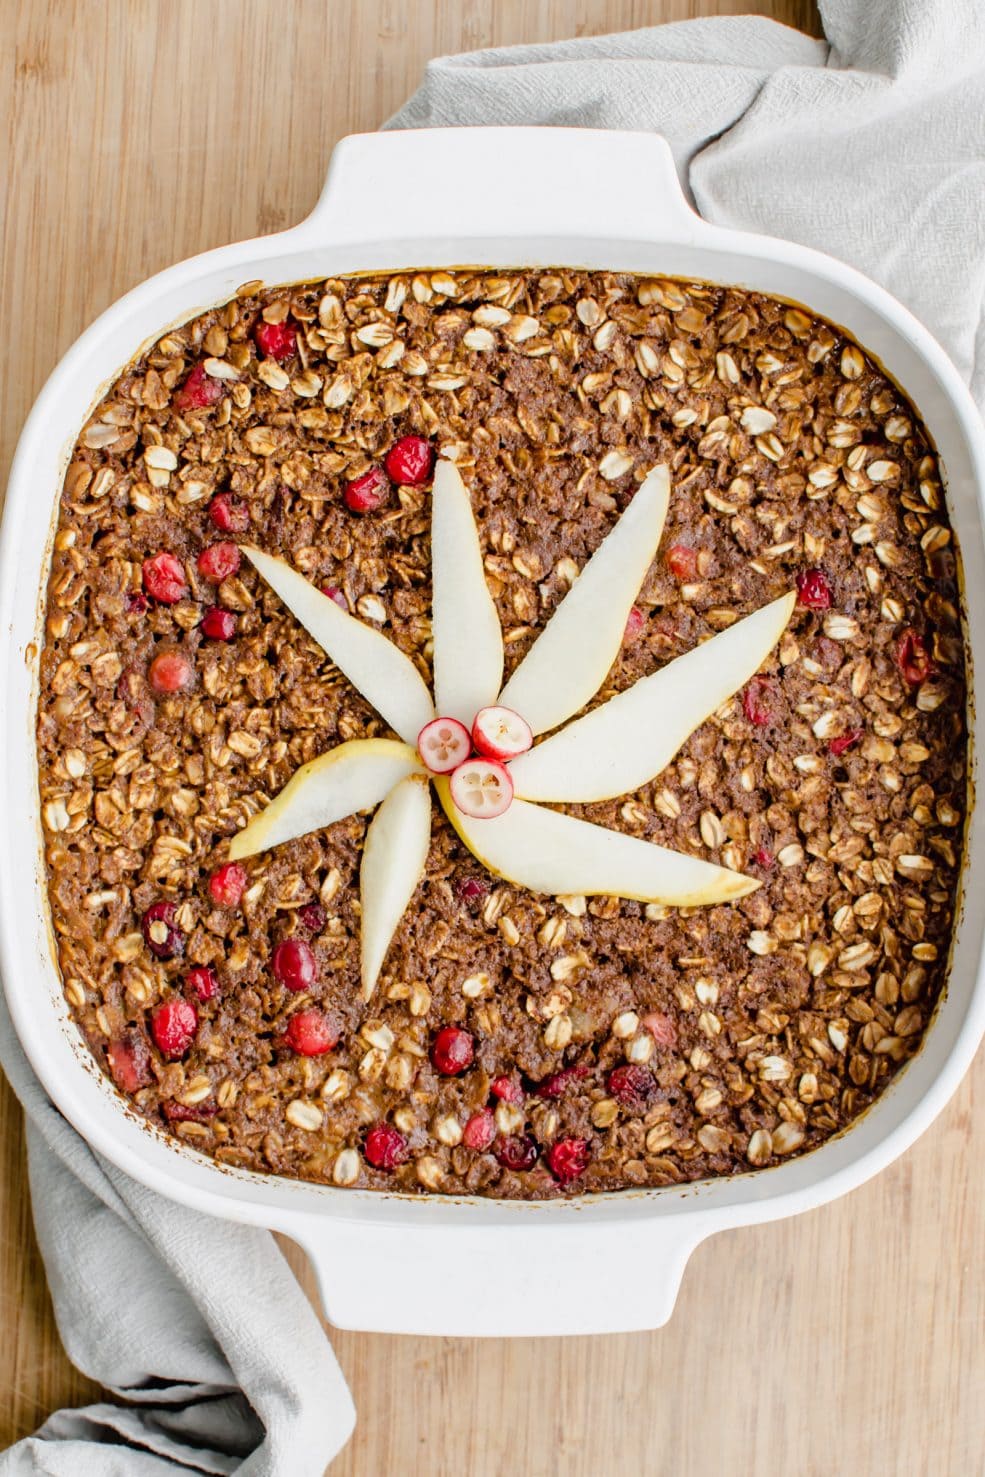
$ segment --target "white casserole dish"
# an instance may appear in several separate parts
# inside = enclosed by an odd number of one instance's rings
[[[293,230],[209,252],[151,278],[106,311],[66,354],[39,396],[19,442],[10,478],[0,551],[0,604],[5,711],[0,735],[2,971],[11,1014],[30,1060],[53,1100],[93,1147],[141,1182],[204,1213],[276,1229],[299,1242],[314,1263],[326,1314],[342,1328],[450,1335],[519,1335],[606,1332],[657,1327],[670,1316],[688,1254],[713,1232],[809,1210],[855,1187],[891,1162],[932,1122],[964,1075],[985,1028],[985,989],[981,969],[985,909],[964,908],[956,931],[949,986],[922,1049],[870,1111],[844,1135],[781,1167],[728,1180],[554,1203],[507,1203],[347,1191],[224,1169],[136,1120],[96,1068],[68,1015],[51,947],[41,847],[34,735],[38,650],[54,513],[69,452],[94,402],[140,347],[255,278],[271,284],[355,271],[464,264],[574,266],[687,276],[752,288],[796,300],[845,327],[884,364],[918,406],[942,456],[951,515],[963,554],[971,645],[985,642],[985,554],[980,516],[985,477],[985,433],[963,382],[932,336],[885,291],[834,259],[789,243],[712,227],[685,204],[667,144],[652,135],[545,129],[470,129],[357,135],[339,143],[315,212]],[[983,868],[985,812],[972,811],[964,876]],[[469,1290],[459,1299],[434,1298],[436,1284]]]

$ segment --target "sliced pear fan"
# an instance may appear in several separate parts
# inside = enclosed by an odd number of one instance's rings
[[[385,739],[347,741],[298,769],[272,802],[233,838],[228,852],[231,860],[239,860],[333,823],[355,813],[377,806],[397,784],[422,767],[416,751],[407,744]]]
[[[435,705],[439,715],[456,718],[470,729],[477,711],[496,702],[502,680],[504,659],[501,625],[485,579],[482,553],[469,494],[454,463],[439,459],[435,469],[432,499],[433,660]]]
[[[444,810],[463,843],[491,872],[536,893],[614,896],[674,906],[702,906],[733,901],[755,890],[760,884],[753,879],[689,856],[517,799],[504,814],[493,819],[471,819],[458,810],[451,798],[447,780],[440,778],[434,781]]]
[[[422,775],[414,775],[402,780],[385,799],[370,824],[364,843],[360,877],[361,899],[361,965],[363,998],[368,1000],[374,992],[386,954],[400,920],[424,873],[429,848],[431,817],[431,798],[427,778]]]
[[[246,544],[241,547],[266,582],[355,687],[405,741],[414,745],[421,728],[436,715],[426,684],[409,658],[382,634],[348,614],[285,561]]]
[[[797,597],[793,592],[769,604],[651,674],[549,738],[510,764],[516,794],[531,800],[575,803],[598,801],[633,792],[663,770],[690,735],[760,668],[786,628]]]
[[[585,705],[602,684],[620,648],[630,610],[659,545],[669,501],[670,479],[667,466],[656,467],[648,474],[622,516],[592,556],[505,687],[498,702],[522,714],[536,735],[556,727]]]

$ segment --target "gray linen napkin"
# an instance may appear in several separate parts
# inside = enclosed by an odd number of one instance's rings
[[[976,0],[820,0],[829,46],[757,17],[700,20],[621,35],[438,59],[430,64],[423,87],[387,127],[526,123],[654,130],[667,135],[693,199],[709,220],[814,244],[864,269],[908,304],[938,336],[983,401],[985,386],[985,20]],[[62,1336],[74,1362],[131,1404],[60,1413],[0,1459],[2,1477],[42,1473],[68,1477],[156,1477],[183,1471],[293,1477],[317,1474],[351,1434],[353,1409],[330,1349],[269,1235],[197,1216],[144,1189],[95,1156],[49,1103],[35,1080],[0,1007],[0,1058],[27,1113],[34,1214]]]

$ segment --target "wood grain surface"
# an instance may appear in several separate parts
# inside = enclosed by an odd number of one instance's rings
[[[972,1477],[985,1471],[985,1176],[985,1064],[981,1061],[948,1110],[903,1161],[848,1199],[796,1221],[722,1235],[692,1258],[673,1322],[659,1333],[589,1339],[468,1342],[331,1333],[360,1411],[356,1436],[332,1468],[333,1477],[378,1477],[385,1473],[481,1477],[698,1477],[795,1472],[800,1477]],[[293,223],[316,199],[333,141],[347,132],[375,128],[413,89],[429,56],[482,46],[605,32],[704,14],[759,12],[818,33],[812,0],[255,0],[0,0],[0,93],[4,198],[0,355],[0,479],[4,479],[19,425],[49,369],[87,323],[130,285],[187,254]],[[53,1408],[97,1393],[62,1353],[31,1228],[19,1110],[0,1086],[0,1447],[30,1430]],[[648,1277],[643,1265],[611,1267],[611,1279]],[[435,1287],[435,1298],[468,1298],[468,1287]],[[312,1282],[300,1254],[287,1249],[307,1289]]]

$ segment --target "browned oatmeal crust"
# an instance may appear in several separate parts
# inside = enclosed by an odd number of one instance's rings
[[[918,1045],[944,979],[960,858],[965,789],[964,668],[953,550],[936,459],[912,405],[850,339],[805,311],[757,294],[681,282],[557,270],[506,273],[438,271],[265,290],[258,285],[164,337],[120,377],[82,432],[64,483],[48,596],[38,733],[50,900],[67,1001],[98,1062],[128,1029],[142,1042],[152,1008],[179,993],[191,965],[212,966],[221,981],[186,1059],[169,1063],[150,1045],[151,1083],[132,1097],[146,1117],[224,1163],[338,1184],[529,1197],[681,1182],[763,1166],[816,1146],[861,1113]],[[428,871],[399,928],[374,1002],[360,1003],[357,875],[366,818],[355,818],[252,859],[242,909],[216,909],[206,886],[232,835],[307,761],[338,741],[387,730],[247,565],[215,591],[195,570],[198,552],[218,538],[206,512],[213,493],[231,492],[249,505],[252,540],[344,594],[349,610],[385,630],[429,679],[429,488],[399,487],[381,511],[358,519],[343,504],[341,489],[410,431],[453,451],[472,495],[511,670],[652,464],[670,462],[674,487],[665,538],[639,598],[644,631],[614,665],[603,697],[789,589],[799,571],[822,567],[833,594],[829,611],[800,608],[767,668],[769,722],[753,724],[738,696],[699,729],[657,781],[618,801],[571,809],[607,825],[763,877],[763,888],[736,905],[684,912],[616,900],[540,897],[486,877],[436,810]],[[525,1102],[497,1108],[499,1133],[529,1133],[542,1150],[565,1135],[587,1139],[591,1163],[576,1184],[559,1187],[543,1161],[519,1173],[460,1142],[467,1117],[490,1104],[490,1080],[503,1074],[523,1083]],[[268,972],[273,946],[301,930],[299,909],[320,898],[328,923],[313,941],[320,981],[311,995],[290,995]],[[287,1019],[315,998],[342,1026],[336,1051],[304,1059],[278,1044]],[[141,561],[166,549],[185,564],[188,598],[141,608]],[[460,1078],[437,1076],[427,1054],[436,1029],[461,1022],[476,1036],[476,1064]],[[176,903],[185,956],[155,960],[140,935],[141,913],[159,899]],[[145,678],[155,648],[178,645],[194,663],[192,692],[156,698]],[[396,1172],[372,1169],[361,1152],[367,1127],[386,1119],[407,1137],[410,1157]],[[655,1097],[642,1112],[624,1107],[608,1093],[608,1072],[628,1059],[655,1076]],[[298,327],[297,352],[282,364],[259,357],[253,336],[259,317]],[[908,627],[924,638],[937,671],[917,686],[900,674],[899,641]],[[173,396],[201,361],[223,392],[208,409],[179,410]],[[230,643],[202,639],[202,611],[216,602],[238,617]],[[584,1068],[555,1099],[537,1095],[534,1084],[571,1065]],[[665,563],[674,544],[696,551],[696,568],[683,582]],[[839,755],[828,744],[859,729],[858,742]],[[458,896],[468,878],[486,884],[477,900]],[[192,1111],[170,1124],[163,1103]]]

